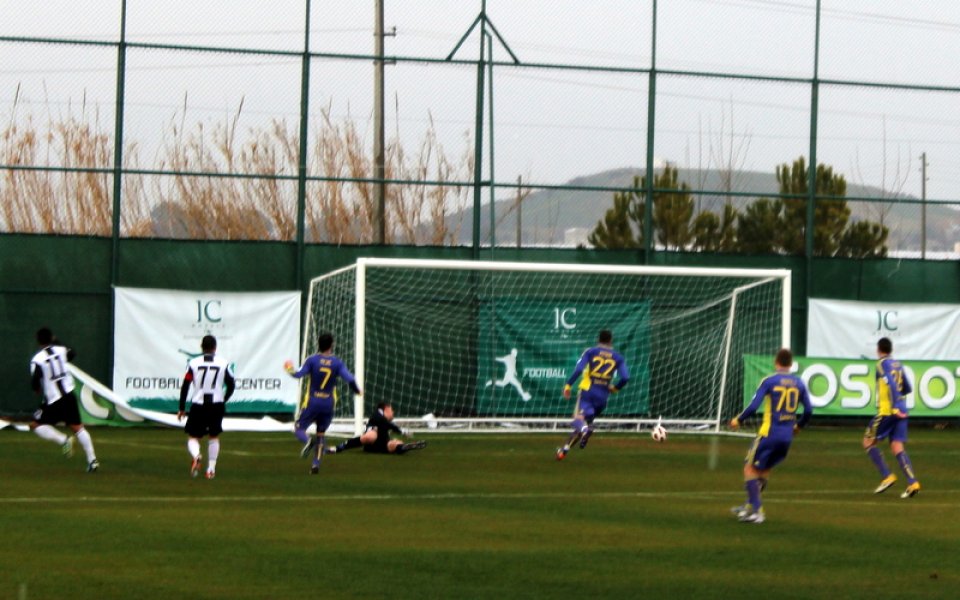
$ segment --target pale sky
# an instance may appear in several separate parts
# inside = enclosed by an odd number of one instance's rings
[[[820,79],[947,87],[949,91],[933,92],[823,84],[820,93],[818,162],[827,162],[851,181],[920,196],[920,154],[928,154],[928,198],[960,201],[960,73],[951,62],[960,52],[960,4],[952,0],[823,0]],[[518,177],[553,185],[602,170],[646,164],[647,74],[498,66],[494,81],[495,177],[509,183]],[[130,49],[128,56],[126,137],[139,143],[148,163],[175,117],[186,124],[225,122],[243,105],[238,130],[247,131],[280,118],[295,128],[298,119],[300,61],[295,57]],[[807,84],[661,75],[657,81],[655,156],[687,167],[708,166],[708,146],[731,135],[742,144],[741,168],[772,173],[775,166],[809,153],[811,87]],[[657,69],[801,78],[813,77],[814,0],[659,0]],[[521,62],[642,69],[651,66],[651,1],[634,0],[488,0],[487,14]],[[96,115],[103,132],[113,133],[116,50],[108,47],[0,43],[0,116],[5,124],[31,115],[37,122],[67,114]],[[303,0],[164,0],[128,0],[128,42],[303,51]],[[466,140],[474,128],[476,70],[474,66],[400,63],[387,66],[387,132],[416,145],[432,121],[447,152],[455,157],[472,148]],[[0,36],[117,40],[120,0],[0,0]],[[479,0],[386,0],[386,28],[397,32],[386,40],[386,54],[445,59],[480,11]],[[370,61],[315,59],[311,76],[311,115],[328,105],[336,118],[353,118],[370,139],[374,69]],[[313,0],[310,51],[323,53],[372,54],[374,0]],[[480,44],[475,31],[456,58],[475,59]],[[497,45],[494,58],[508,61],[507,51]]]

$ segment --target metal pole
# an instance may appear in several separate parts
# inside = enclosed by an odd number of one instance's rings
[[[811,85],[811,108],[809,149],[810,159],[808,167],[808,185],[805,240],[806,272],[806,288],[803,295],[808,296],[812,288],[813,276],[812,270],[814,251],[815,206],[816,198],[817,150],[818,107],[819,99],[819,58],[821,23],[821,0],[817,0],[816,7],[816,16],[813,79]]]
[[[926,189],[927,175],[926,171],[927,167],[926,154],[924,151],[921,155],[921,258],[926,259],[926,239],[927,227],[926,222],[927,212],[926,197],[927,199]]]
[[[123,137],[125,94],[126,30],[127,0],[122,0],[121,7],[120,38],[118,43],[116,96],[114,144],[113,191],[112,232],[111,285],[118,285],[119,275],[119,250],[122,184],[123,154]]]
[[[386,243],[385,234],[385,197],[386,193],[384,180],[385,168],[384,82],[384,0],[375,0],[375,44],[374,111],[374,173],[375,185],[374,243],[382,245]]]
[[[656,75],[656,55],[657,7],[657,0],[653,0],[652,11],[651,54],[651,68],[649,73],[648,100],[647,150],[646,163],[646,177],[643,233],[644,239],[644,263],[649,265],[652,261],[653,241],[653,207],[654,171],[655,121]]]
[[[304,49],[302,57],[299,141],[298,180],[297,194],[296,257],[295,284],[297,289],[302,288],[304,281],[305,225],[306,183],[307,169],[309,101],[310,59],[309,49],[310,35],[311,0],[306,0],[305,26],[304,37]]]
[[[518,175],[517,180],[517,193],[515,209],[516,213],[516,246],[518,249],[522,248],[522,176]]]
[[[126,32],[127,0],[121,0],[121,11],[120,34],[117,50],[117,77],[114,142],[113,191],[112,224],[111,253],[111,271],[110,276],[111,288],[119,285],[120,265],[120,225],[122,206],[123,172],[123,157],[126,55]],[[115,350],[114,340],[115,332],[114,318],[111,318],[111,333],[108,346],[110,369],[112,373],[114,365],[113,357]],[[111,316],[115,316],[115,296],[111,293]]]
[[[496,191],[493,182],[495,181],[494,170],[495,165],[494,158],[494,113],[493,48],[493,42],[492,37],[488,32],[487,37],[488,48],[487,46],[489,70],[489,87],[488,108],[490,124],[489,127],[489,179],[491,183],[489,189],[490,249],[491,253],[490,258],[492,259],[496,244],[496,237],[495,233],[496,225],[495,196]]]
[[[474,159],[475,157],[473,224],[473,259],[480,259],[480,228],[482,189],[482,157],[484,112],[485,70],[485,47],[487,34],[486,27],[486,0],[483,0],[479,20],[481,29],[480,36],[480,52],[477,67],[476,107],[475,124],[475,138]]]

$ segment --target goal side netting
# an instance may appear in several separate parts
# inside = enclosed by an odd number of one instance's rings
[[[584,349],[595,344],[599,330],[609,329],[630,370],[630,383],[611,399],[598,425],[613,428],[642,428],[660,419],[672,427],[715,428],[742,408],[744,398],[742,356],[746,354],[770,354],[789,344],[790,291],[788,270],[716,269],[397,259],[361,259],[355,264],[312,280],[303,346],[304,357],[316,351],[317,333],[330,330],[336,338],[335,351],[357,375],[365,395],[354,399],[346,387],[340,388],[336,419],[359,427],[378,402],[391,401],[400,421],[414,427],[481,430],[551,430],[568,425],[575,404],[562,398],[562,387]]]

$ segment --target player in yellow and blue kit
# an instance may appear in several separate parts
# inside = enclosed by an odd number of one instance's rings
[[[332,421],[337,398],[336,385],[338,379],[342,378],[357,396],[362,393],[353,375],[342,361],[333,354],[334,339],[332,334],[323,331],[318,337],[318,353],[310,356],[298,370],[288,361],[285,368],[292,377],[299,378],[309,375],[309,389],[294,428],[294,434],[304,445],[300,455],[304,458],[312,455],[311,474],[318,474],[325,433]],[[308,437],[306,430],[312,422],[316,424],[316,433],[314,437]]]
[[[556,450],[556,460],[563,460],[571,447],[579,439],[581,450],[585,447],[594,430],[592,424],[595,418],[601,414],[606,407],[609,395],[621,390],[629,380],[629,373],[623,356],[612,348],[613,335],[609,330],[602,330],[598,337],[598,345],[588,349],[581,355],[563,390],[564,398],[570,399],[572,386],[582,374],[577,400],[577,407],[572,425],[573,431],[565,444]],[[612,383],[615,373],[618,377],[616,384]]]
[[[912,392],[912,387],[900,362],[891,357],[893,347],[890,338],[881,338],[877,344],[878,359],[875,373],[877,414],[871,421],[866,430],[863,440],[863,446],[881,475],[882,480],[873,493],[883,493],[896,482],[897,477],[891,473],[885,462],[882,451],[876,443],[880,440],[887,439],[901,469],[908,481],[908,486],[900,497],[905,498],[914,497],[920,490],[920,484],[915,476],[911,462],[905,450],[908,415],[905,396]]]
[[[747,503],[732,510],[741,522],[762,523],[766,519],[762,506],[761,492],[772,469],[786,458],[796,430],[805,426],[812,415],[812,407],[807,388],[799,376],[789,373],[794,357],[789,349],[778,350],[775,360],[776,372],[763,380],[749,405],[737,416],[730,421],[731,428],[738,428],[742,422],[763,408],[763,420],[756,437],[747,454],[743,469],[747,499]],[[804,409],[798,421],[797,412],[801,405]]]

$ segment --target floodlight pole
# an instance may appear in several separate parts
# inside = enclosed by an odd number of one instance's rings
[[[485,32],[484,34],[487,39],[487,45],[489,76],[488,110],[489,114],[489,172],[491,185],[489,187],[489,225],[490,255],[492,259],[495,250],[496,244],[496,239],[495,230],[496,226],[495,203],[495,195],[496,189],[493,183],[495,181],[494,142],[494,99],[493,60],[493,40],[491,34]]]
[[[476,115],[475,124],[474,169],[474,196],[472,236],[473,258],[478,260],[480,253],[480,229],[482,190],[483,183],[482,174],[485,74],[487,60],[487,42],[492,47],[492,37],[496,37],[516,65],[521,63],[486,14],[486,0],[482,0],[480,13],[449,54],[447,60],[451,60],[477,25],[480,24],[480,52],[477,64]],[[493,185],[491,168],[491,179],[487,185]],[[492,67],[492,49],[489,60]]]

